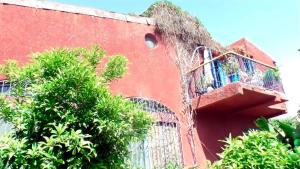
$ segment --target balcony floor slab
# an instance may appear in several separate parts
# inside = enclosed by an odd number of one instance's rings
[[[232,83],[225,86],[204,94],[193,99],[192,104],[198,115],[204,115],[225,114],[230,113],[230,115],[236,113],[240,115],[254,116],[257,117],[262,116],[271,117],[282,114],[286,113],[286,108],[284,102],[288,101],[287,100],[284,94],[279,92],[266,89],[246,84],[239,82],[235,82],[237,83]]]

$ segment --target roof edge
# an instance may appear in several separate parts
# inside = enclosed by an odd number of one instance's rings
[[[43,1],[31,0],[0,0],[0,4],[4,4],[20,6],[41,9],[52,10],[70,13],[87,15],[101,18],[105,18],[118,20],[122,21],[135,23],[149,25],[155,25],[155,20],[156,19],[152,18],[133,16],[127,15],[114,12],[110,12],[103,10],[93,8],[77,6],[73,5],[65,4],[54,2]]]
[[[230,48],[238,43],[238,42],[243,41],[243,45],[246,49],[247,51],[247,44],[251,45],[253,47],[258,51],[260,52],[268,58],[274,62],[276,62],[273,57],[274,56],[272,56],[268,53],[266,52],[257,45],[250,40],[244,37],[240,39],[227,46],[228,49],[228,47]]]

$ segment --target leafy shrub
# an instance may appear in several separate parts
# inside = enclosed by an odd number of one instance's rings
[[[153,122],[151,118],[147,113],[142,111],[129,101],[120,96],[113,96],[109,91],[108,85],[110,81],[120,77],[125,73],[127,60],[122,56],[111,57],[106,66],[100,74],[96,75],[96,67],[105,53],[101,48],[95,46],[90,49],[58,49],[37,54],[31,64],[19,68],[15,62],[9,62],[1,67],[2,71],[14,85],[11,95],[0,99],[0,117],[14,125],[14,132],[0,140],[0,167],[5,168],[77,168],[125,168],[129,144],[133,141],[142,139]],[[23,90],[26,82],[27,88]]]
[[[278,141],[275,133],[263,131],[250,131],[242,136],[235,138],[229,137],[225,142],[226,144],[223,152],[219,155],[221,159],[213,164],[211,168],[218,169],[291,169],[295,169],[300,167],[299,162],[299,157],[291,151],[289,151],[288,146]]]
[[[266,131],[273,132],[277,134],[277,139],[283,143],[289,145],[289,146],[292,150],[300,155],[300,125],[297,121],[293,120],[272,120],[270,121],[264,118],[260,118],[256,120],[256,125],[261,129]]]

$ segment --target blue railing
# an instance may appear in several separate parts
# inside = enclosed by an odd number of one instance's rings
[[[211,91],[215,89],[220,88],[228,84],[236,82],[240,82],[251,85],[275,91],[284,92],[279,73],[278,69],[273,67],[237,54],[230,53],[217,58],[202,64],[198,67],[187,73],[187,79],[189,83],[189,94],[191,98],[198,96]]]

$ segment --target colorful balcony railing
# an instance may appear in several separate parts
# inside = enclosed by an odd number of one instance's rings
[[[239,82],[266,89],[284,92],[282,84],[280,78],[279,74],[278,69],[255,60],[246,57],[232,52],[230,52],[221,56],[214,58],[209,61],[205,62],[199,66],[187,73],[187,76],[189,84],[189,94],[191,98],[198,96],[231,83]]]

